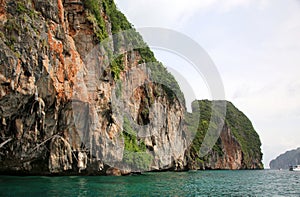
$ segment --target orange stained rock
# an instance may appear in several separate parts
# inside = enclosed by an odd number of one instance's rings
[[[60,23],[64,26],[65,26],[64,21],[64,9],[63,5],[62,0],[58,0],[58,5],[59,17]]]
[[[3,15],[5,14],[5,10],[6,2],[5,0],[0,0],[0,17]],[[2,18],[0,18],[0,19],[1,19]]]
[[[49,29],[48,34],[48,42],[50,49],[50,50],[54,52],[54,55],[58,55],[60,61],[64,66],[64,60],[63,49],[63,45],[61,41],[58,41],[54,39],[53,38],[51,31]],[[56,27],[55,29],[54,25],[50,25],[50,29],[52,30],[53,28],[55,31]],[[56,56],[52,57],[55,58],[55,57]]]

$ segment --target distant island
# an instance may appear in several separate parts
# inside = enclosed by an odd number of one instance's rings
[[[298,149],[288,151],[280,155],[275,159],[270,162],[270,164],[269,164],[271,169],[289,169],[289,166],[300,165],[300,148],[296,148]]]

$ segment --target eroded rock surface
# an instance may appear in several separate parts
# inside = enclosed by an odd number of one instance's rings
[[[151,81],[151,71],[145,64],[142,56],[138,50],[126,50],[130,38],[120,35],[117,40],[112,35],[117,25],[110,19],[120,12],[112,11],[116,7],[112,1],[98,1],[97,12],[89,3],[93,1],[57,0],[42,1],[40,0],[24,1],[0,0],[0,15],[0,144],[0,171],[7,173],[50,174],[90,174],[99,175],[107,173],[116,174],[115,170],[106,170],[117,168],[117,174],[122,171],[126,174],[133,171],[170,169],[179,161],[183,162],[178,168],[184,168],[184,153],[187,146],[183,132],[183,122],[184,108],[176,98],[171,98],[161,86]],[[126,142],[123,137],[125,116],[131,123],[137,143],[141,143],[147,148],[143,150],[143,158],[147,158],[147,162],[136,164],[137,152],[128,149],[132,157],[124,159],[125,146]],[[104,38],[108,39],[107,44],[99,45]],[[116,61],[111,57],[115,54],[122,54],[115,57]],[[132,33],[138,37],[137,32]]]

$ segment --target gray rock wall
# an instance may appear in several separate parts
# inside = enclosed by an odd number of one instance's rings
[[[184,109],[176,99],[171,102],[162,88],[151,81],[151,71],[143,64],[137,64],[141,58],[137,51],[129,51],[123,50],[123,59],[124,69],[117,80],[112,76],[108,53],[114,51],[113,41],[104,47],[98,45],[93,25],[88,19],[88,12],[80,1],[74,3],[67,1],[56,0],[44,1],[35,0],[31,1],[1,1],[0,21],[0,169],[1,173],[38,174],[91,174],[98,175],[105,174],[107,168],[112,167],[118,168],[124,174],[136,171],[147,170],[161,170],[173,168],[184,168],[184,152],[187,146],[183,126],[183,119]],[[123,125],[125,115],[130,121],[138,143],[143,142],[147,148],[142,154],[148,155],[151,159],[142,169],[132,161],[124,161],[125,142],[123,135]],[[106,25],[108,35],[111,36],[111,24],[108,18],[102,10],[103,17]],[[141,154],[132,152],[136,155]]]

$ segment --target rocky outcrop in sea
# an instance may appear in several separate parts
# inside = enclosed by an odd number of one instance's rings
[[[287,151],[271,161],[270,164],[269,163],[271,169],[289,169],[291,165],[292,166],[299,165],[300,163],[300,148],[298,148],[294,150]]]

